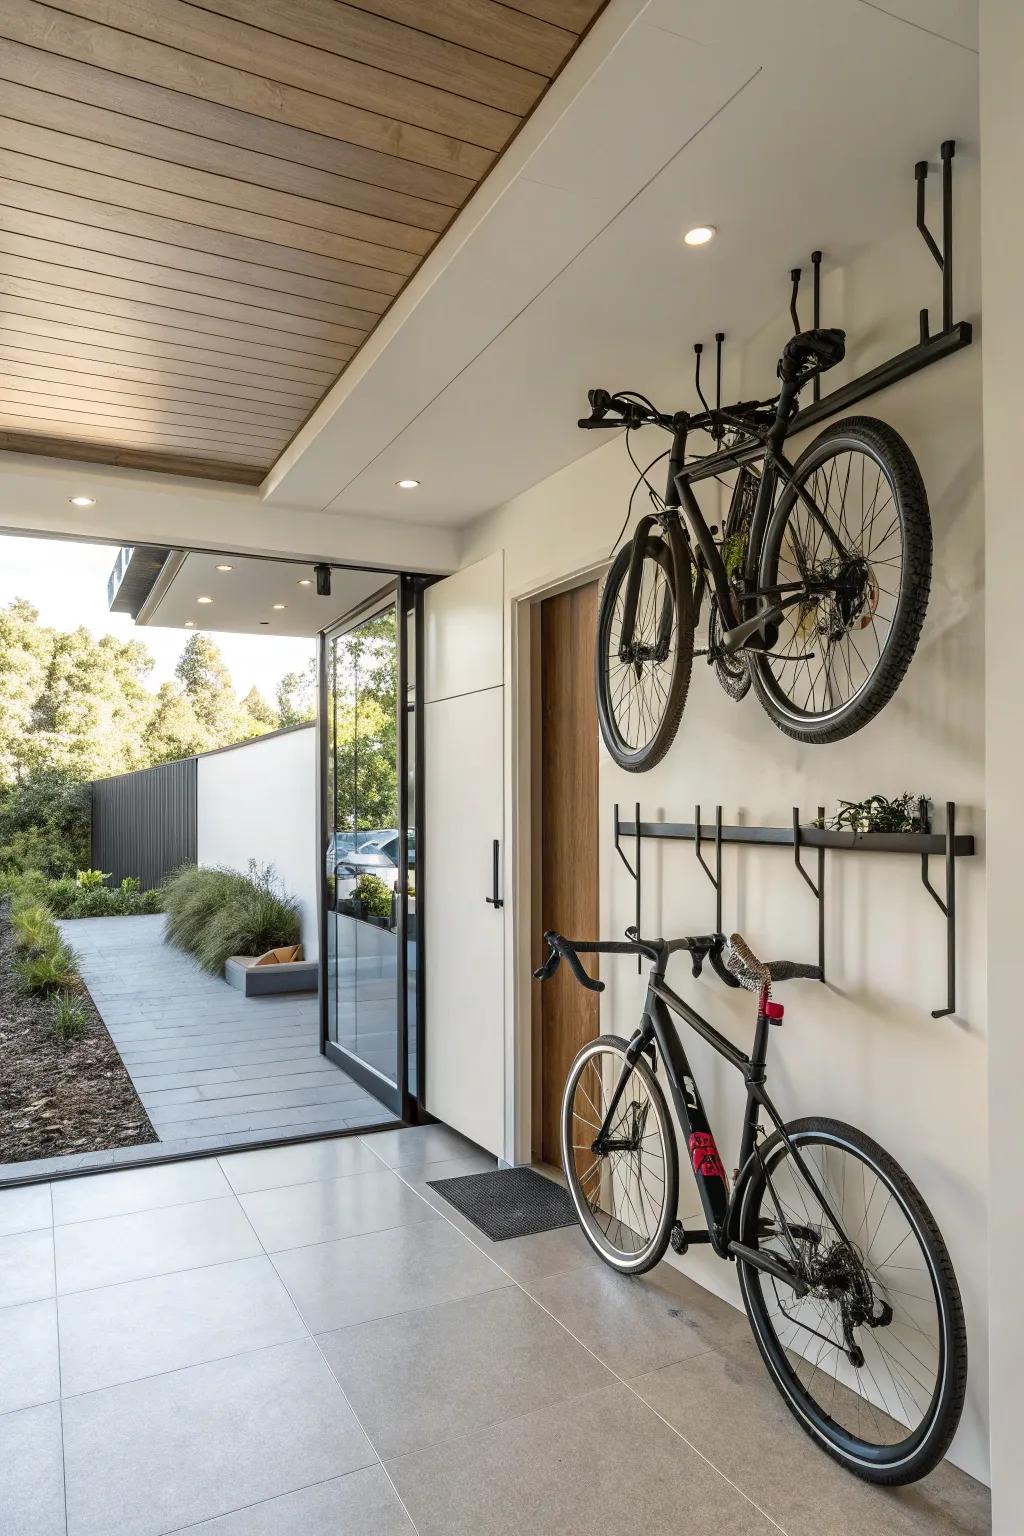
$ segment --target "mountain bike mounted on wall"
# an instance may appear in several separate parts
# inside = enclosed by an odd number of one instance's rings
[[[662,759],[676,735],[689,687],[696,629],[706,597],[709,611],[706,655],[727,694],[740,700],[752,685],[763,707],[783,732],[805,743],[837,742],[866,725],[894,695],[914,655],[927,608],[932,560],[932,533],[926,493],[917,465],[904,439],[886,423],[858,415],[823,430],[793,465],[783,452],[803,388],[845,357],[845,332],[818,328],[791,337],[778,364],[781,392],[771,399],[666,415],[636,391],[590,390],[591,413],[578,427],[627,429],[653,424],[671,434],[666,493],[660,498],[641,471],[655,509],[643,517],[609,569],[599,609],[596,668],[598,711],[602,735],[615,762],[629,771],[646,771]],[[693,492],[695,482],[737,471],[722,532],[707,523]],[[713,452],[687,462],[688,440],[697,431],[711,436]]]
[[[643,1015],[631,1040],[605,1034],[583,1046],[570,1069],[561,1105],[561,1149],[565,1176],[585,1237],[605,1263],[623,1275],[641,1275],[662,1260],[669,1243],[681,1254],[693,1243],[708,1243],[718,1257],[736,1262],[742,1298],[764,1364],[794,1416],[820,1447],[855,1474],[873,1483],[896,1485],[914,1482],[935,1467],[947,1450],[960,1419],[966,1390],[967,1344],[962,1303],[950,1257],[933,1217],[907,1174],[876,1142],[849,1124],[818,1117],[783,1122],[765,1087],[769,1030],[783,1021],[783,1007],[771,999],[773,982],[820,975],[816,967],[758,960],[738,934],[647,940],[630,928],[626,942],[577,941],[547,932],[548,956],[535,975],[546,981],[564,958],[583,987],[604,990],[578,959],[581,953],[625,953],[646,957],[651,963]],[[672,1014],[677,1015],[745,1078],[746,1090],[738,1166],[730,1185]],[[724,983],[757,993],[755,1036],[750,1055],[741,1051],[665,984],[667,961],[678,950],[688,950],[695,977],[707,961]],[[679,1153],[662,1083],[666,1083],[705,1214],[705,1230],[685,1230],[678,1219]]]

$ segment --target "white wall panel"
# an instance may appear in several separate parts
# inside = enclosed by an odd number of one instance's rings
[[[503,559],[500,550],[428,589],[425,595],[425,699],[427,703],[501,685],[503,677]]]
[[[224,866],[246,873],[249,861],[273,865],[286,891],[298,899],[302,924],[302,939],[307,959],[318,955],[316,884],[316,732],[312,726],[256,739],[227,750],[198,758],[197,796],[197,847],[200,866]]]

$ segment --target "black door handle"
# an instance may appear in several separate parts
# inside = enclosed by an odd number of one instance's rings
[[[493,839],[493,869],[492,886],[493,894],[485,899],[486,903],[492,905],[497,909],[502,908],[504,903],[499,891],[499,839]]]

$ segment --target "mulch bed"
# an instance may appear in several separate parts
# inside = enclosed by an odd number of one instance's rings
[[[78,994],[86,1020],[86,1034],[78,1040],[62,1044],[51,1028],[52,1001],[24,993],[16,968],[17,955],[7,911],[0,907],[0,1164],[150,1143],[159,1140],[117,1050],[84,984]]]

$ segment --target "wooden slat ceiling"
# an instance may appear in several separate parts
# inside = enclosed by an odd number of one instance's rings
[[[557,75],[604,0],[202,0],[59,0],[0,0],[0,447],[256,484],[335,380]]]

